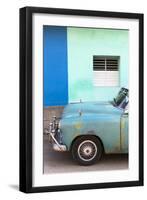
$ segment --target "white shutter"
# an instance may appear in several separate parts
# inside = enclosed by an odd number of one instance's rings
[[[111,57],[113,56],[93,56],[93,80],[94,86],[118,86],[119,84],[119,57],[117,56]]]
[[[119,72],[117,71],[94,71],[93,74],[93,78],[94,76],[93,80],[94,86],[118,86],[119,84]]]

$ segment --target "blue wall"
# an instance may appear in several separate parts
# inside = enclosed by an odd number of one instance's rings
[[[43,31],[43,47],[44,51],[43,54],[43,58],[44,64],[43,62],[44,68],[44,106],[48,106],[65,105],[68,103],[68,83],[67,62],[67,31],[66,27],[46,26],[44,26]]]

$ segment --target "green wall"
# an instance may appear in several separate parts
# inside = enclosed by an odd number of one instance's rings
[[[129,62],[128,58],[129,44],[129,31],[125,30],[104,29],[84,28],[67,28],[68,57],[68,88],[69,102],[77,101],[81,99],[85,101],[110,100],[116,95],[120,87],[128,87],[128,68]],[[93,85],[93,55],[101,55],[120,56],[120,82],[119,87],[99,87]]]

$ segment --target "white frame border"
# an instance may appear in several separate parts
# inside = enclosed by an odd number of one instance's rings
[[[33,53],[32,51],[33,59],[33,100],[33,142],[32,169],[33,175],[32,179],[34,187],[65,185],[80,184],[101,183],[114,182],[135,181],[139,180],[139,117],[139,54],[139,19],[123,19],[119,18],[97,17],[64,15],[56,14],[33,14],[33,36],[32,34],[33,42]],[[96,172],[82,172],[55,174],[43,174],[43,25],[71,26],[82,27],[108,28],[119,29],[129,29],[129,97],[130,102],[129,107],[129,141],[131,141],[129,144],[129,169],[127,170],[102,171]]]

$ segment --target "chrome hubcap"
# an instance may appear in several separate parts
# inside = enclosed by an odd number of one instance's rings
[[[89,140],[86,140],[84,141],[79,145],[78,150],[78,154],[81,160],[86,161],[90,161],[95,158],[95,157],[97,153],[97,147],[95,143],[93,141]]]

